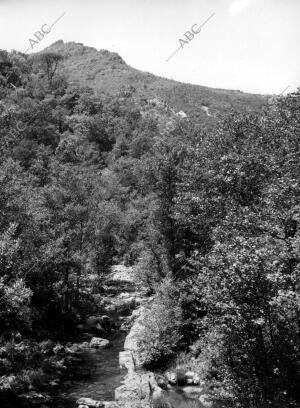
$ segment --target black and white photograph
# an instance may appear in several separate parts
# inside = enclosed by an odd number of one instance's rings
[[[0,408],[300,408],[300,0],[0,0]]]

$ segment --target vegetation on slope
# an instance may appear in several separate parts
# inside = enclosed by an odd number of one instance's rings
[[[131,93],[135,98],[140,100],[144,98],[148,99],[159,98],[173,108],[177,112],[182,110],[192,118],[194,122],[212,126],[224,114],[232,110],[241,111],[259,111],[267,102],[267,96],[249,94],[238,91],[217,89],[182,83],[156,76],[152,74],[140,71],[128,66],[118,54],[104,50],[98,51],[93,48],[76,43],[59,41],[49,47],[48,50],[59,53],[65,56],[65,61],[62,67],[62,72],[66,73],[70,82],[80,86],[87,86],[112,95],[118,95],[122,90],[125,94]],[[209,113],[213,116],[209,117],[203,108],[209,108]]]
[[[140,339],[140,350],[146,366],[156,366],[184,353],[204,379],[215,381],[214,397],[230,406],[245,408],[295,406],[299,403],[300,326],[299,293],[299,119],[300,93],[296,92],[263,109],[261,98],[241,94],[234,100],[229,92],[207,90],[212,106],[223,116],[221,124],[182,119],[175,114],[172,107],[125,89],[112,93],[74,85],[75,74],[81,64],[106,57],[109,72],[113,60],[120,71],[132,72],[118,56],[68,44],[65,50],[71,55],[63,60],[53,50],[30,57],[17,53],[1,52],[0,75],[0,209],[0,308],[1,346],[7,348],[0,360],[1,384],[9,384],[9,377],[16,374],[22,379],[28,371],[37,369],[39,358],[31,360],[31,350],[35,354],[47,338],[60,339],[66,332],[71,333],[81,317],[97,311],[101,300],[103,278],[114,262],[135,266],[136,276],[156,296]],[[184,109],[202,94],[203,88],[177,85],[171,91],[179,104],[183,92],[186,96]],[[260,111],[239,112],[224,116],[226,101],[234,107],[240,99],[251,106],[251,100]],[[25,367],[17,363],[20,341],[27,351]],[[30,373],[23,388],[38,387],[37,377]],[[151,78],[166,93],[166,80]],[[140,82],[148,74],[138,74]],[[110,73],[105,80],[114,83]]]

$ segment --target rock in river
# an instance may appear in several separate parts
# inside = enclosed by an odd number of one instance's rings
[[[199,399],[199,397],[203,394],[204,388],[205,387],[199,386],[185,386],[187,387],[183,387],[182,390],[189,398],[195,399]]]
[[[90,343],[90,347],[93,348],[100,348],[102,349],[108,347],[109,343],[109,340],[101,338],[95,337],[93,337]]]
[[[119,408],[116,402],[112,401],[104,401],[103,404],[104,404],[104,408]]]
[[[204,408],[212,408],[213,406],[213,401],[211,401],[208,395],[204,394],[199,397],[199,400]]]
[[[92,400],[94,399],[82,397],[76,401],[76,404],[79,406],[86,406],[90,408],[102,408],[104,407],[104,403],[100,401]]]

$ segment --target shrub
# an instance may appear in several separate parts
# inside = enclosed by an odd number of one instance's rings
[[[179,345],[181,340],[180,329],[182,316],[180,307],[178,306],[179,292],[170,280],[166,279],[159,290],[155,300],[151,307],[146,313],[143,323],[144,328],[140,334],[138,344],[141,360],[145,366],[150,367],[164,363],[173,356]]]
[[[26,287],[24,282],[22,279],[18,279],[14,282],[9,284],[5,283],[3,277],[0,280],[0,328],[8,330],[16,330],[23,329],[30,326],[30,313],[29,304],[32,293],[31,290]]]

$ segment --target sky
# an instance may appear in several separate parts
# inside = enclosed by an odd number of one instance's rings
[[[263,94],[277,94],[290,92],[300,86],[300,55],[299,51],[300,29],[300,0],[0,0],[0,48],[10,50],[14,49],[30,53],[39,51],[58,40],[79,42],[97,48],[116,52],[132,67],[178,81],[218,88],[231,89]],[[51,30],[48,28],[60,17]],[[45,34],[39,34],[43,30]]]

